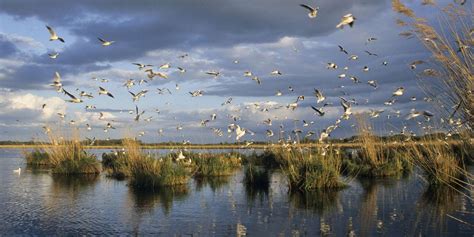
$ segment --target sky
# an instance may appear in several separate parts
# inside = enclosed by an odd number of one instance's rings
[[[390,0],[293,1],[289,0],[227,0],[189,1],[179,0],[151,1],[106,1],[16,0],[5,0],[0,3],[0,140],[24,140],[39,139],[45,136],[43,126],[65,129],[78,128],[83,137],[102,139],[141,135],[139,139],[148,142],[185,141],[201,143],[235,142],[235,133],[227,133],[228,124],[236,124],[248,131],[241,140],[254,141],[277,141],[281,124],[288,137],[293,129],[302,129],[303,135],[312,130],[316,140],[322,130],[336,121],[343,113],[339,97],[358,102],[351,107],[354,112],[366,112],[371,109],[384,110],[380,117],[370,119],[378,133],[400,132],[404,125],[416,132],[416,120],[404,120],[411,109],[435,111],[431,105],[423,100],[424,95],[416,80],[416,73],[428,67],[423,64],[415,70],[409,68],[410,62],[430,56],[417,39],[403,37],[398,34],[408,29],[396,25],[396,19],[403,18],[392,11]],[[78,97],[81,90],[94,95],[93,99],[83,98],[84,102],[76,104],[66,102],[68,97],[51,86],[55,72],[59,72],[64,89]],[[330,137],[347,137],[355,134],[354,118],[342,121]],[[420,1],[404,1],[423,17],[435,18],[438,10],[433,6],[422,6]],[[325,116],[316,116],[311,106],[322,107],[323,103],[317,104],[313,93],[315,88],[322,91],[330,105],[324,107]],[[166,73],[169,79],[156,77],[151,81],[145,72],[131,63],[151,64],[154,71]],[[357,17],[353,27],[335,28],[341,17],[349,13]],[[319,7],[318,17],[310,19],[300,3]],[[405,87],[404,95],[396,98],[396,103],[390,106],[384,105],[398,87]],[[65,42],[50,41],[46,25],[50,25]],[[145,89],[149,92],[135,103],[127,90],[137,93]],[[358,55],[358,60],[349,60],[347,55],[339,51],[338,45],[342,45],[350,54]],[[305,96],[294,111],[286,107],[301,95]],[[108,89],[115,98],[97,94],[99,86]],[[135,106],[145,112],[138,122],[134,121]],[[261,85],[243,74],[247,70],[260,79]],[[111,46],[103,47],[97,37],[115,42]],[[123,85],[127,79],[135,79],[136,85],[129,89]],[[218,118],[202,126],[201,121],[210,119],[214,112]],[[327,69],[328,62],[335,62],[339,67],[335,70]],[[203,96],[193,97],[189,92],[203,90]],[[371,79],[379,83],[376,89],[366,83]],[[208,75],[207,71],[220,71],[219,77]],[[51,59],[47,53],[59,52],[57,59]],[[171,93],[158,94],[158,89],[168,88]],[[355,83],[348,78],[352,75],[359,79],[361,83]],[[107,122],[116,128],[104,132]],[[272,137],[265,136],[268,129],[276,134]],[[157,68],[166,63],[172,66],[168,69]],[[271,75],[274,70],[280,70],[283,75]],[[94,105],[96,109],[86,110],[85,105]],[[268,118],[272,120],[271,127],[263,122]],[[343,72],[348,76],[343,79],[337,77]],[[63,113],[67,116],[62,120],[57,113]],[[216,129],[222,130],[222,136],[216,135]],[[104,113],[104,119],[99,119],[99,112]],[[187,69],[183,74],[176,67]],[[372,36],[378,40],[366,42]],[[367,55],[366,50],[379,56]],[[370,67],[368,72],[363,71],[364,66]],[[85,130],[87,123],[93,130]],[[139,85],[142,78],[148,82]],[[303,119],[310,125],[303,126]],[[282,96],[275,96],[281,90]],[[224,104],[230,98],[232,103]],[[451,3],[446,0],[439,4]]]

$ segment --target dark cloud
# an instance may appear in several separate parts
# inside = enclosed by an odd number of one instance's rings
[[[170,48],[188,49],[193,47],[205,45],[226,46],[238,43],[259,42],[272,42],[284,36],[301,36],[305,37],[323,35],[336,30],[335,26],[342,16],[350,12],[361,16],[358,21],[362,23],[371,19],[363,16],[374,16],[381,10],[387,7],[388,1],[372,0],[354,0],[329,1],[320,3],[321,11],[317,19],[311,20],[306,15],[306,10],[300,7],[295,2],[283,0],[237,1],[228,0],[224,1],[216,0],[199,2],[193,1],[141,1],[132,3],[127,1],[116,2],[112,3],[107,1],[83,1],[77,2],[55,1],[42,1],[40,5],[35,1],[7,1],[0,2],[0,11],[19,18],[35,17],[56,27],[63,27],[68,29],[79,38],[77,42],[65,49],[64,56],[64,63],[80,64],[89,62],[122,60],[140,57],[147,51],[155,49]],[[118,41],[114,48],[108,49],[101,49],[97,37]]]
[[[4,34],[0,34],[0,50],[2,53],[2,57],[8,57],[16,53],[18,50],[14,43],[11,42]]]

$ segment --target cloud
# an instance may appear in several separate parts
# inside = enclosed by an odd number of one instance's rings
[[[10,118],[21,118],[24,122],[33,121],[51,121],[55,117],[57,113],[65,113],[67,107],[66,102],[58,97],[51,97],[47,98],[35,95],[30,93],[19,95],[10,92],[0,96],[0,104],[3,109],[0,112],[0,118],[4,121]],[[46,107],[43,110],[42,105],[46,103]]]

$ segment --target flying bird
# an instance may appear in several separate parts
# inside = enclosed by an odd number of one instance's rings
[[[59,72],[55,72],[53,79],[53,83],[49,85],[55,87],[57,92],[61,92],[62,90],[61,76],[60,76]]]
[[[392,94],[392,96],[399,96],[403,95],[405,89],[403,88],[405,87],[400,87],[396,89]]]
[[[325,112],[313,106],[311,106],[312,109],[316,112],[318,112],[316,113],[320,116],[324,116]]]
[[[371,51],[366,50],[363,52],[365,52],[370,56],[378,56],[378,54],[370,52]]]
[[[278,70],[273,70],[271,73],[271,75],[276,75],[281,76],[282,74],[282,72]]]
[[[343,29],[344,27],[344,25],[350,25],[348,26],[353,27],[353,25],[356,19],[352,14],[347,14],[343,16],[340,22],[336,27],[337,28]]]
[[[53,53],[48,53],[48,56],[52,59],[56,59],[59,55],[59,53],[55,52]]]
[[[318,13],[319,7],[312,7],[304,4],[300,4],[300,6],[308,10],[309,11],[308,16],[310,18],[316,18]]]
[[[137,68],[140,70],[141,70],[147,67],[151,67],[154,65],[147,64],[135,63],[131,63],[133,64],[139,67]]]
[[[110,92],[105,89],[101,87],[99,87],[99,95],[107,95],[112,98],[114,98],[114,97]]]
[[[326,99],[326,98],[322,93],[322,92],[317,89],[314,89],[314,95],[316,96],[317,100],[317,102],[318,104]]]
[[[114,43],[116,42],[114,41],[108,41],[98,37],[98,39],[102,44],[102,46],[109,46],[113,44]]]
[[[220,74],[220,72],[216,71],[207,71],[206,74],[214,76],[216,79]]]
[[[338,45],[340,52],[342,52],[347,55],[348,55],[348,52],[340,45]]]
[[[49,40],[51,41],[58,40],[64,43],[65,43],[64,39],[58,36],[54,30],[49,26],[46,25],[46,27],[48,30],[50,34],[50,38]]]
[[[76,103],[81,103],[84,101],[81,99],[76,97],[70,93],[68,92],[64,89],[63,88],[62,92],[69,96],[71,98],[70,100],[66,100],[67,102]]]

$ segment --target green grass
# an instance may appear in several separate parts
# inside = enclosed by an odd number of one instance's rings
[[[132,159],[130,165],[130,183],[133,187],[141,189],[153,189],[162,187],[187,184],[189,177],[189,175],[184,165],[178,163],[174,163],[171,158],[164,158],[158,159],[153,157],[147,156],[143,156],[137,159]]]
[[[55,174],[63,174],[67,175],[84,174],[99,174],[101,170],[100,164],[97,160],[95,156],[84,153],[83,154],[77,153],[77,155],[72,157],[66,158],[61,161],[53,168],[52,172]]]
[[[382,155],[384,158],[383,162],[374,163],[365,157],[366,153],[362,152],[356,152],[356,156],[344,157],[342,161],[342,169],[344,174],[355,175],[362,177],[398,177],[404,174],[407,174],[411,172],[413,168],[413,166],[408,157],[404,156],[403,157],[403,153],[390,148],[386,148],[383,150],[376,151],[385,153]]]
[[[102,166],[106,172],[108,177],[110,177],[115,178],[120,180],[130,176],[130,171],[129,167],[130,163],[128,157],[125,152],[120,151],[116,151],[116,152],[107,153],[103,153],[102,156]]]
[[[320,151],[315,152],[311,151],[305,151],[297,149],[288,150],[284,149],[280,149],[275,151],[280,159],[281,168],[284,174],[287,176],[290,190],[295,190],[306,191],[328,189],[340,189],[346,187],[346,183],[342,181],[340,176],[341,170],[341,159],[339,150],[330,149],[324,153]]]
[[[232,175],[236,169],[241,166],[241,159],[238,155],[234,154],[228,154],[225,153],[221,154],[202,154],[198,156],[191,158],[192,163],[195,168],[194,170],[195,176],[199,177],[214,176],[225,176]]]
[[[266,168],[278,168],[282,165],[281,163],[283,160],[280,153],[273,152],[270,150],[266,150],[262,153],[258,154],[254,152],[253,154],[246,156],[243,157],[243,162],[241,162],[245,165],[250,164],[258,166],[263,166]]]
[[[35,167],[40,166],[50,166],[51,164],[48,153],[47,153],[40,149],[36,148],[33,151],[29,152],[25,152],[26,164],[29,166]]]

